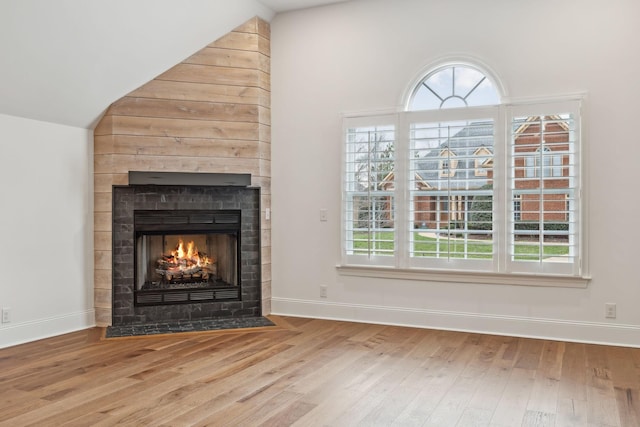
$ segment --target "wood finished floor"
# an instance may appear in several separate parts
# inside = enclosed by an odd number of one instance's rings
[[[559,426],[640,426],[640,349],[331,321],[271,316],[277,327],[240,331],[228,331],[103,340],[101,329],[96,328],[0,350],[0,426],[100,426],[123,425],[184,426]]]

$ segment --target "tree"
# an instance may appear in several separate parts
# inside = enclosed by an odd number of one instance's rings
[[[394,144],[393,131],[378,130],[366,132],[366,139],[360,142],[357,150],[355,180],[361,191],[370,193],[366,196],[359,198],[357,209],[358,215],[358,228],[381,228],[389,225],[392,221],[391,212],[391,197],[386,194],[378,194],[386,189],[382,187],[385,180],[394,169]]]
[[[357,153],[355,177],[357,181],[363,190],[378,191],[380,186],[389,173],[393,171],[394,163],[394,141],[388,138],[388,132],[369,132],[368,140],[361,143],[358,148]]]
[[[474,196],[470,206],[469,223],[468,228],[471,230],[492,230],[493,228],[492,216],[493,204],[491,195],[477,195],[479,196]],[[483,189],[492,189],[492,184],[486,184],[480,188]]]

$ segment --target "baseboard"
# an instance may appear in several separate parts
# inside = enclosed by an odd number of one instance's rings
[[[95,314],[93,309],[84,311],[19,323],[5,324],[0,327],[0,348],[12,346],[67,333],[88,328],[95,326]]]
[[[628,347],[640,347],[640,327],[632,325],[575,321],[456,312],[340,303],[272,297],[272,314],[289,316],[392,325],[458,331],[533,338],[585,343],[623,346]]]

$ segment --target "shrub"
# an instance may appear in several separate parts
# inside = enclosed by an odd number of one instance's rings
[[[474,230],[492,230],[493,227],[492,222],[492,196],[488,195],[482,195],[478,196],[474,196],[470,206],[471,211],[469,217],[469,229]],[[493,187],[489,184],[482,187],[484,189],[490,189]]]
[[[515,223],[515,230],[520,231],[540,231],[540,223],[537,221],[519,221]],[[568,231],[569,227],[568,222],[544,222],[544,231]]]

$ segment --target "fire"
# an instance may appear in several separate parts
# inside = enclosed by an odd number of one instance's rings
[[[205,267],[213,263],[212,261],[207,255],[199,253],[198,249],[193,241],[191,241],[186,244],[186,249],[184,242],[180,238],[179,243],[174,251],[171,251],[171,255],[168,260],[172,268],[171,269],[175,271],[180,271],[192,269],[195,267]]]

